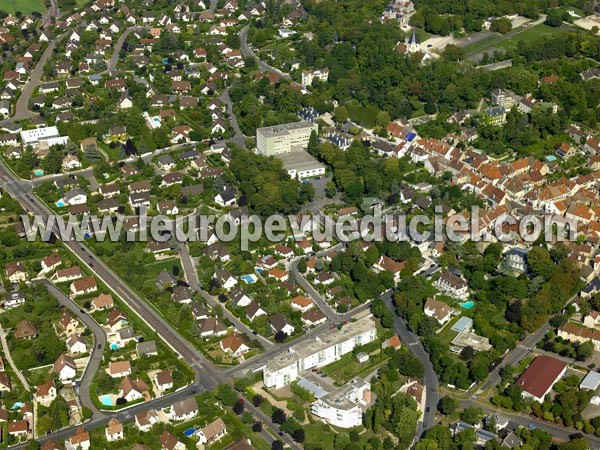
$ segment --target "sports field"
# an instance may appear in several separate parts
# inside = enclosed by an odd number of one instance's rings
[[[40,13],[46,9],[44,5],[42,0],[0,0],[0,9],[14,15],[16,11],[20,11],[24,15],[30,14],[35,11]]]

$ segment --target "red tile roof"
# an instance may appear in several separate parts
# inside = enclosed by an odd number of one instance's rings
[[[535,359],[517,381],[516,385],[521,386],[525,392],[533,395],[538,398],[542,398],[561,374],[564,369],[566,368],[567,364],[557,359],[542,354]]]

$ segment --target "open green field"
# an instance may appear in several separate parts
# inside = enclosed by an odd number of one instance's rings
[[[14,15],[16,11],[20,11],[23,15],[27,15],[33,12],[42,12],[46,9],[42,0],[0,0],[0,9]]]
[[[469,46],[465,47],[465,54],[469,56],[485,51],[496,49],[504,49],[506,50],[516,48],[520,42],[528,42],[553,36],[565,32],[559,28],[550,27],[542,23],[530,28],[525,27],[517,29],[506,35],[493,36],[482,40]]]
[[[349,116],[352,120],[367,128],[373,128],[375,125],[375,120],[377,116],[378,109],[373,107],[367,107],[363,106],[356,101],[351,101],[346,104],[348,110]]]

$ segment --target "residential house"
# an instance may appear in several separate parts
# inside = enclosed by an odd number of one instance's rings
[[[237,358],[241,356],[245,353],[249,351],[250,349],[245,343],[243,339],[239,334],[233,334],[228,336],[221,341],[220,344],[221,349],[226,353],[230,354],[232,357]]]
[[[68,350],[70,354],[81,354],[87,352],[87,346],[84,339],[80,335],[72,334],[67,340],[66,344]]]
[[[142,380],[138,379],[134,380],[127,376],[119,384],[119,396],[125,398],[129,402],[135,401],[144,398],[149,398],[148,387],[146,383]]]
[[[57,389],[53,379],[47,379],[44,383],[36,387],[36,391],[34,395],[34,400],[39,403],[48,408],[52,402],[57,398]]]
[[[96,279],[92,276],[88,276],[90,277],[83,278],[73,281],[70,287],[70,291],[73,296],[83,295],[95,292],[97,291],[97,284]]]
[[[168,431],[164,431],[160,436],[159,441],[163,450],[184,450],[187,448],[185,444],[179,441],[173,434]]]
[[[457,311],[445,303],[441,301],[437,300],[433,298],[428,298],[425,303],[424,308],[424,313],[429,317],[433,317],[442,325],[450,321],[453,315],[456,315]]]
[[[139,413],[135,414],[135,425],[139,431],[144,432],[148,432],[152,427],[152,426],[160,421],[158,414],[155,410],[147,410]]]
[[[258,317],[268,314],[260,307],[260,304],[256,301],[252,301],[248,306],[245,311],[246,316],[251,322]]]
[[[124,439],[123,426],[119,421],[114,418],[111,418],[107,425],[105,429],[105,436],[108,442],[112,442]]]
[[[187,421],[192,419],[197,416],[198,412],[198,406],[195,397],[190,397],[175,403],[171,406],[170,412],[170,416],[172,420],[179,421]]]
[[[450,272],[443,272],[440,276],[436,282],[434,283],[436,288],[437,288],[442,292],[455,298],[460,299],[465,299],[469,296],[468,289],[468,284],[460,277],[454,273]]]
[[[130,361],[117,361],[115,362],[110,362],[108,368],[108,373],[110,377],[115,378],[119,378],[127,376],[131,374],[132,370]]]
[[[19,262],[12,261],[7,263],[4,270],[6,279],[12,283],[18,283],[27,281],[28,277],[27,272],[23,264]]]
[[[23,339],[31,339],[37,337],[38,333],[37,329],[32,322],[27,320],[23,320],[16,325],[14,334],[16,339],[20,340]]]
[[[57,374],[59,378],[63,383],[74,378],[77,374],[77,367],[73,359],[69,355],[62,354],[55,362],[53,366],[54,370]]]
[[[295,331],[295,327],[289,323],[285,316],[281,313],[277,312],[269,318],[269,322],[272,330],[275,333],[281,332],[289,336]]]
[[[198,438],[198,442],[201,444],[211,444],[218,441],[225,436],[227,432],[225,424],[221,418],[218,418],[212,422],[199,430],[196,434]]]
[[[174,383],[173,378],[170,371],[160,371],[155,374],[153,380],[157,388],[161,393],[169,389],[173,388]]]

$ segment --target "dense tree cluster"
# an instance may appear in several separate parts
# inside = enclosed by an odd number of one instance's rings
[[[276,213],[283,214],[288,214],[297,212],[301,206],[312,199],[314,195],[314,189],[310,183],[302,183],[291,179],[283,167],[281,161],[275,158],[270,158],[246,152],[242,156],[241,150],[234,149],[230,168],[236,179],[239,187],[249,206],[254,212],[262,217],[267,217]]]

